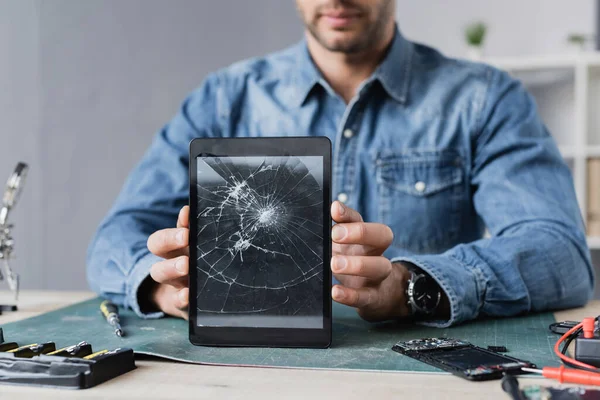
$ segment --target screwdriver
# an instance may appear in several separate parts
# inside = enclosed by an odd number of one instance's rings
[[[49,355],[67,357],[84,357],[92,353],[92,348],[90,344],[84,341],[78,343],[78,344],[56,350],[47,354]]]
[[[118,312],[118,307],[110,301],[106,300],[101,303],[100,308],[101,313],[106,319],[109,324],[115,328],[115,334],[119,337],[123,337],[124,333],[121,327]]]
[[[529,368],[521,368],[522,371],[540,374],[547,378],[557,380],[561,383],[572,383],[584,385],[593,385],[600,386],[600,374],[586,371],[569,369],[565,369],[563,365],[559,368],[545,367],[542,370]]]
[[[13,349],[7,351],[8,353],[12,353],[17,357],[31,358],[36,355],[45,354],[56,350],[55,343],[53,342],[46,342],[48,343],[38,344],[36,343],[23,346]]]

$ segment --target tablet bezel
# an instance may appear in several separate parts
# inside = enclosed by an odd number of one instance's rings
[[[238,346],[326,348],[331,344],[332,307],[331,300],[332,273],[328,263],[332,255],[331,242],[331,141],[326,137],[255,137],[251,138],[197,138],[190,142],[189,174],[190,190],[189,195],[190,215],[189,246],[190,250],[189,279],[190,294],[189,309],[189,340],[193,345],[216,346]],[[205,153],[223,156],[323,156],[323,250],[323,329],[226,327],[197,326],[197,278],[196,274],[197,262],[197,249],[196,245],[197,229],[197,157]]]

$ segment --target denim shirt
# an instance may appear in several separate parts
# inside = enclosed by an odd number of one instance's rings
[[[118,199],[100,226],[88,252],[87,272],[90,286],[100,294],[135,310],[141,317],[156,317],[162,314],[139,309],[138,290],[159,258],[149,253],[145,242],[153,231],[175,226],[179,209],[188,202],[188,143],[195,137],[328,136],[333,144],[333,195],[361,213],[365,220],[390,225],[395,237],[385,255],[394,261],[410,262],[434,277],[450,300],[451,320],[430,322],[435,326],[446,326],[485,315],[506,316],[527,312],[583,305],[592,295],[594,276],[570,171],[539,116],[532,98],[518,81],[490,66],[447,58],[430,48],[407,41],[398,31],[383,61],[348,104],[332,90],[313,63],[305,42],[266,57],[243,61],[210,75],[184,102],[178,114],[158,134],[142,160],[131,173]]]

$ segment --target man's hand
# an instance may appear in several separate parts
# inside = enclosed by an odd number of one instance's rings
[[[337,223],[332,229],[333,251],[331,266],[333,272],[342,285],[335,285],[332,289],[332,296],[335,301],[357,308],[359,315],[369,321],[384,320],[408,315],[405,293],[406,284],[410,274],[402,264],[393,264],[382,255],[392,241],[393,235],[388,226],[375,223],[364,223],[359,213],[335,201],[331,210],[333,220]],[[155,232],[148,238],[148,248],[154,254],[165,259],[153,265],[151,269],[151,277],[157,284],[152,292],[151,301],[162,311],[169,315],[188,319],[187,308],[189,301],[188,275],[189,269],[189,207],[185,205],[180,212],[177,223],[177,228],[166,229]]]
[[[189,206],[185,206],[180,211],[177,223],[177,228],[164,229],[154,233],[148,238],[147,247],[154,254],[165,259],[153,265],[150,272],[152,279],[157,282],[151,295],[151,300],[154,305],[166,314],[187,319],[188,315],[187,308],[189,301],[188,274],[189,270],[189,249],[188,245],[189,235]]]
[[[365,223],[358,212],[337,201],[332,204],[331,211],[332,219],[337,223],[332,227],[333,254],[331,265],[332,272],[343,285],[335,285],[332,289],[332,297],[336,302],[355,307],[362,318],[369,321],[377,321],[407,316],[409,312],[405,291],[411,273],[400,263],[392,263],[382,255],[392,242],[393,234],[390,228],[384,224],[374,223]]]

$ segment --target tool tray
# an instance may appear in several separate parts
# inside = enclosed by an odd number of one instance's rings
[[[0,383],[52,387],[60,387],[74,389],[84,389],[92,387],[125,373],[135,369],[134,353],[132,349],[124,348],[120,348],[109,351],[103,351],[82,357],[69,357],[54,355],[42,354],[30,356],[32,352],[28,352],[25,356],[20,356],[13,352],[0,352]],[[52,341],[36,347],[44,348],[43,352],[49,352],[56,349]],[[0,339],[3,339],[2,331],[0,327]]]

